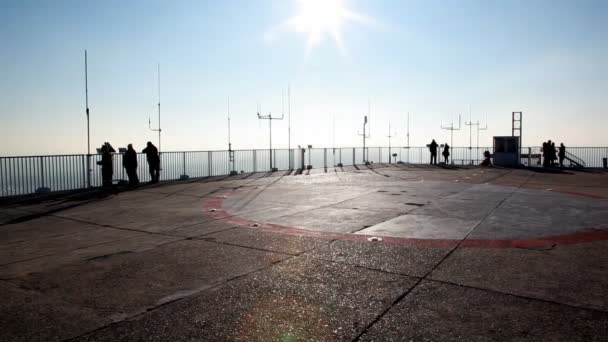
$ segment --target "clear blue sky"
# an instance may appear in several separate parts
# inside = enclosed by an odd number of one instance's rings
[[[515,1],[459,1],[343,0],[343,8],[357,15],[338,15],[323,8],[310,8],[296,0],[190,1],[62,1],[0,0],[0,141],[0,155],[68,153],[86,153],[86,118],[84,110],[84,48],[88,49],[92,146],[108,141],[119,147],[133,142],[139,150],[148,139],[156,143],[156,135],[148,130],[148,116],[156,125],[156,66],[161,64],[163,150],[190,150],[225,149],[227,144],[226,114],[230,96],[234,148],[267,148],[267,122],[258,123],[255,102],[260,101],[263,112],[282,113],[281,94],[291,83],[292,95],[292,145],[332,146],[334,121],[336,146],[359,146],[361,142],[357,134],[371,99],[371,145],[386,145],[389,120],[397,136],[392,144],[405,145],[405,113],[411,112],[411,145],[424,145],[432,138],[449,142],[449,132],[440,129],[440,123],[449,124],[460,112],[468,122],[470,107],[473,121],[487,122],[489,129],[481,134],[481,145],[489,144],[493,135],[510,135],[511,111],[524,111],[524,143],[537,145],[548,138],[573,146],[608,146],[608,1]],[[277,121],[273,127],[275,147],[287,147],[287,121]],[[333,24],[339,19],[340,45],[328,31],[312,32],[326,22]],[[465,125],[455,136],[455,145],[469,145],[469,133]]]

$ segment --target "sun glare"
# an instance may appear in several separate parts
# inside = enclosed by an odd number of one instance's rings
[[[343,45],[342,40],[342,29],[345,23],[352,21],[365,22],[366,18],[351,11],[345,7],[344,0],[297,0],[298,8],[298,12],[296,16],[288,20],[287,24],[294,31],[307,35],[307,46],[308,50],[316,46],[327,36],[331,37],[342,50]]]
[[[298,0],[299,10],[299,14],[291,20],[292,27],[297,31],[308,35],[308,44],[313,47],[320,42],[324,34],[330,34],[335,37],[339,35],[339,30],[346,13],[342,0]]]

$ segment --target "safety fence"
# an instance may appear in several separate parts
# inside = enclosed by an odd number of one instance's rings
[[[281,171],[310,167],[315,168],[332,169],[338,165],[347,166],[358,164],[364,164],[364,160],[374,163],[390,163],[400,162],[412,164],[430,164],[430,155],[428,147],[365,147],[365,157],[362,148],[316,148],[300,150],[294,149],[252,150],[161,152],[161,180],[173,180],[228,175],[233,171],[237,173],[268,172],[275,168]],[[59,155],[0,157],[0,197],[16,196],[44,192],[75,190],[102,186],[101,167],[96,163],[101,161],[101,154],[94,155]],[[493,151],[490,147],[455,147],[450,149],[450,163],[458,165],[475,165],[480,164],[484,150]],[[570,147],[567,151],[583,160],[587,167],[603,167],[603,158],[608,157],[608,147]],[[528,166],[540,166],[540,147],[523,147],[521,163]],[[125,170],[122,166],[122,154],[116,152],[113,156],[113,179],[117,181],[128,179]],[[150,178],[145,154],[137,154],[138,164],[137,173],[141,182],[148,182]],[[443,160],[441,147],[438,152],[438,161]]]

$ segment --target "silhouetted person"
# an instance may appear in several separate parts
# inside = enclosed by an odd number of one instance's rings
[[[557,157],[555,144],[553,141],[550,145],[551,164],[551,166],[555,167],[556,165]]]
[[[444,149],[442,153],[442,154],[444,158],[444,163],[447,164],[448,164],[448,159],[450,155],[449,149],[450,151],[450,147],[447,143],[444,145]]]
[[[160,160],[158,150],[153,144],[149,141],[146,148],[141,151],[147,155],[147,161],[149,165],[149,169],[151,178],[151,183],[156,183],[159,181],[160,173]]]
[[[559,160],[559,166],[562,167],[563,167],[563,160],[565,159],[566,153],[566,148],[563,143],[561,143],[559,149],[559,154],[558,152]]]
[[[543,164],[542,162],[543,167],[548,167],[549,165],[549,158],[548,156],[549,152],[549,148],[547,142],[543,142],[541,152],[542,152]]]
[[[137,172],[138,163],[137,160],[137,153],[133,148],[132,144],[128,144],[127,150],[123,156],[123,166],[126,170],[127,175],[129,179],[129,186],[137,186],[139,183]]]
[[[437,149],[438,145],[435,141],[434,138],[429,146],[429,148],[431,155],[431,165],[436,164],[437,164]]]
[[[489,151],[485,150],[483,154],[484,158],[484,159],[481,164],[481,166],[485,166],[488,167],[492,166],[491,160],[490,157],[491,156]]]
[[[112,186],[113,170],[113,165],[112,154],[111,154],[114,150],[109,143],[105,142],[100,149],[102,153],[102,160],[97,162],[98,165],[101,165],[102,171],[102,185],[104,188],[108,188]]]

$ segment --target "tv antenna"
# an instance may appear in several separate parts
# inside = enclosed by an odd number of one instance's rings
[[[370,102],[368,99],[368,115],[365,115],[364,118],[363,128],[363,132],[358,132],[358,135],[363,137],[363,151],[362,155],[363,159],[363,163],[367,165],[369,163],[366,159],[366,146],[365,148],[366,139],[369,139],[371,136],[371,131],[370,127],[366,132],[366,126],[368,122],[368,116],[372,116],[370,114]]]
[[[454,131],[460,130],[461,126],[461,115],[459,114],[458,128],[454,127],[454,123],[453,120],[450,126],[443,127],[445,126],[441,125],[441,129],[450,130],[451,135],[451,139],[450,146],[453,146],[453,137]],[[451,159],[452,164],[453,163],[453,159]]]
[[[397,132],[396,132],[393,134],[391,134],[391,123],[389,120],[389,134],[387,136],[389,140],[388,139],[389,145],[389,164],[390,164],[392,159],[391,146],[391,138],[397,136]]]
[[[288,109],[288,138],[289,168],[291,171],[293,168],[293,158],[291,148],[291,123],[290,100],[290,86],[288,83],[288,93],[287,91],[288,97],[287,105]]]
[[[410,146],[410,114],[408,111],[407,116],[407,132],[406,136],[407,140],[407,147],[409,150]]]
[[[482,130],[487,130],[487,119],[486,122],[485,127],[481,127],[479,120],[476,121],[478,122],[472,122],[464,123],[469,126],[470,126],[471,129],[472,126],[476,126],[477,133],[476,148],[477,155],[479,156],[479,132]],[[473,163],[473,159],[471,157],[471,164]]]
[[[283,112],[281,117],[272,117],[272,115],[270,112],[266,115],[261,115],[261,108],[259,104],[258,103],[258,108],[257,115],[259,120],[268,120],[269,122],[269,141],[270,163],[270,168],[271,172],[275,172],[279,170],[274,166],[273,160],[272,139],[272,121],[275,120],[283,120],[284,118],[284,114]]]
[[[235,168],[235,166],[234,151],[232,150],[231,137],[231,129],[230,108],[230,97],[228,97],[228,105],[227,110],[228,108],[227,114],[228,132],[229,162],[230,174],[231,176],[236,175],[238,174]]]
[[[85,62],[85,105],[86,109],[87,127],[87,186],[91,188],[91,174],[92,170],[90,164],[90,155],[91,157],[90,148],[90,121],[88,97],[88,67],[87,52],[86,48],[84,52]]]
[[[160,157],[161,149],[161,131],[162,133],[161,124],[161,114],[160,105],[161,107],[160,100],[160,62],[158,65],[158,84],[158,101],[157,105],[158,111],[158,128],[152,128],[151,123],[151,119],[149,115],[149,129],[152,131],[158,132],[158,152]]]

